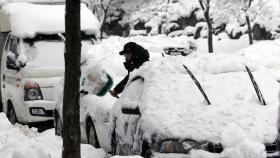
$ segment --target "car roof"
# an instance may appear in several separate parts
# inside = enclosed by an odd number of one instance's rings
[[[28,37],[32,38],[38,33],[44,34],[65,33],[64,15],[65,17],[65,6],[63,5],[34,4],[23,2],[17,2],[13,3],[9,3],[3,6],[0,12],[0,32],[7,32],[11,31],[13,35],[20,37]],[[98,32],[100,24],[96,17],[92,13],[86,6],[85,4],[81,4],[81,30],[88,34],[95,34]]]

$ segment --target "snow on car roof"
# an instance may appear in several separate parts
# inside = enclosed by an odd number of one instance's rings
[[[186,58],[170,57],[155,59],[144,64],[140,69],[135,71],[131,74],[130,79],[140,75],[145,78],[142,97],[136,104],[132,97],[128,97],[134,92],[137,93],[140,86],[133,89],[126,88],[122,96],[115,105],[115,107],[133,103],[133,105],[140,105],[141,117],[142,121],[141,125],[145,132],[144,136],[150,137],[155,133],[161,135],[161,138],[166,138],[193,139],[199,141],[211,141],[215,143],[222,143],[224,147],[235,145],[235,140],[246,139],[262,143],[269,142],[273,142],[277,136],[277,130],[276,126],[279,101],[279,86],[275,79],[266,69],[257,67],[248,61],[240,59],[239,63],[235,60],[225,59],[223,61],[220,55],[206,55],[207,57],[196,58],[197,54],[193,54]],[[253,74],[258,84],[267,103],[267,107],[259,104],[256,93],[244,66],[246,63],[254,71]],[[202,95],[190,77],[183,68],[182,63],[185,63],[197,78],[208,96],[212,105],[207,105]],[[223,68],[226,62],[228,66]],[[117,113],[121,111],[113,110]]]
[[[15,35],[19,37],[34,37],[37,33],[48,34],[52,34],[60,32],[65,32],[65,19],[64,21],[65,13],[65,5],[44,5],[34,4],[22,2],[18,2],[16,3],[10,3],[3,6],[1,12],[0,16],[1,22],[0,26],[1,32],[6,32],[11,31]],[[97,19],[92,13],[86,6],[85,4],[81,4],[81,30],[88,34],[97,34],[100,25]]]

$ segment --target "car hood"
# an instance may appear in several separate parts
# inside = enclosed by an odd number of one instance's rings
[[[21,73],[24,78],[39,78],[56,77],[62,77],[64,74],[64,70],[59,68],[51,68],[49,69],[23,69],[22,68]]]
[[[267,103],[266,106],[260,104],[247,72],[241,71],[214,74],[204,73],[196,76],[208,97],[212,105],[207,105],[202,95],[190,77],[183,68],[179,69],[168,62],[160,60],[145,65],[140,69],[133,72],[130,78],[140,75],[144,77],[143,91],[139,100],[135,101],[133,97],[129,97],[132,92],[127,86],[122,96],[115,105],[120,107],[124,105],[138,106],[141,113],[140,127],[143,128],[144,135],[149,141],[153,135],[169,136],[167,138],[190,139],[201,141],[210,141],[216,143],[222,143],[224,146],[234,144],[233,140],[238,140],[247,139],[259,142],[273,142],[277,136],[277,121],[279,100],[278,96],[279,92],[279,85],[269,72],[264,69],[253,72],[255,79],[258,84]],[[116,113],[121,111],[115,110]]]

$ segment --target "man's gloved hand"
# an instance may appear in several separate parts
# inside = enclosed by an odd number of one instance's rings
[[[118,94],[120,94],[114,90],[109,92],[111,93],[110,94],[114,97],[119,98]]]

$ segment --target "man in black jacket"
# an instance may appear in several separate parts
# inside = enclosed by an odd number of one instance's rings
[[[129,42],[125,44],[123,50],[120,52],[119,53],[120,55],[124,55],[125,59],[124,66],[128,71],[128,73],[125,77],[114,89],[114,90],[110,92],[112,96],[117,97],[118,97],[118,93],[119,95],[123,90],[126,85],[129,78],[129,73],[135,69],[137,69],[145,62],[149,60],[149,55],[148,51],[141,46],[133,42]]]

